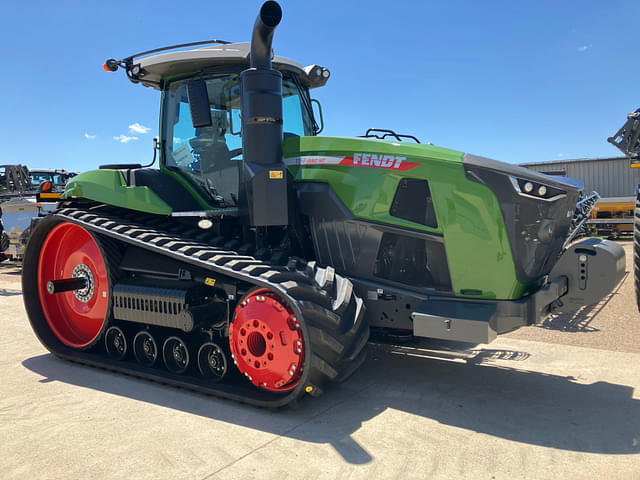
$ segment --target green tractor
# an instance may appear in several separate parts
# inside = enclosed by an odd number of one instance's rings
[[[319,137],[323,118],[315,113],[309,90],[325,85],[330,70],[272,55],[272,35],[282,16],[278,3],[269,1],[260,8],[250,43],[206,42],[178,46],[199,48],[161,53],[160,49],[105,63],[106,70],[124,69],[129,80],[161,91],[159,170],[135,164],[112,164],[70,179],[55,212],[40,220],[29,241],[23,265],[24,302],[32,327],[43,344],[58,357],[260,406],[275,407],[293,403],[306,394],[319,395],[331,381],[343,381],[363,363],[370,334],[394,343],[425,337],[486,344],[502,333],[539,322],[554,311],[571,311],[600,300],[612,290],[624,274],[624,252],[617,244],[599,239],[570,242],[586,218],[573,218],[580,192],[573,184],[509,164],[419,142],[414,137],[372,128],[362,137]]]

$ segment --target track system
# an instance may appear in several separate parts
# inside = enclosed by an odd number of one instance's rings
[[[9,247],[9,239],[7,235],[3,230],[2,224],[0,219],[0,262],[1,262],[7,259],[9,257],[4,253]]]
[[[63,207],[38,223],[25,252],[23,271],[24,301],[31,325],[45,347],[61,358],[263,407],[278,407],[296,402],[303,394],[320,395],[326,382],[345,380],[363,361],[370,330],[364,319],[364,303],[353,294],[351,282],[335,273],[331,267],[322,268],[292,259],[284,267],[218,246],[224,240],[195,229],[189,231],[167,218],[99,205]],[[153,263],[172,262],[180,267],[176,280],[161,279],[152,284],[139,284],[138,271],[126,271],[123,256],[130,249],[150,255]],[[192,291],[203,292],[194,301]]]
[[[640,189],[637,194],[634,215],[633,251],[634,267],[634,271],[635,289],[637,306],[640,312]]]

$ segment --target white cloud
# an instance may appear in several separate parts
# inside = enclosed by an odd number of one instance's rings
[[[591,45],[584,45],[577,47],[577,51],[580,52],[584,52],[591,48],[593,46]]]
[[[150,128],[143,125],[137,122],[136,122],[128,126],[130,134],[131,133],[145,134],[147,133],[151,130]]]
[[[84,136],[86,139],[90,139],[91,140],[96,138],[96,135],[92,135],[85,132],[84,135]]]
[[[138,140],[138,137],[134,136],[129,136],[122,134],[118,135],[120,136],[114,136],[113,139],[122,143],[127,143],[134,140]]]
[[[557,157],[564,157],[564,153],[559,153],[558,152]]]

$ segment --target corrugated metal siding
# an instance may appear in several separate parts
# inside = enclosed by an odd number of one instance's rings
[[[607,158],[605,159],[582,159],[575,161],[570,160],[563,162],[556,161],[521,165],[527,168],[537,171],[552,172],[566,171],[566,176],[579,179],[584,182],[584,188],[585,192],[597,191],[601,197],[618,197],[634,195],[636,185],[640,184],[640,168],[630,168],[628,158]]]

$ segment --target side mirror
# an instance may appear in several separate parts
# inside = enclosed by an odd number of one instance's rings
[[[192,124],[194,128],[212,126],[212,122],[209,103],[208,93],[205,81],[202,79],[198,79],[187,82],[187,92],[189,105],[191,114]]]
[[[314,116],[319,122],[319,128],[315,133],[315,134],[319,134],[324,128],[324,123],[322,110],[320,102],[316,99],[311,99],[312,107],[317,105],[317,113],[316,115],[316,110],[314,107]]]

